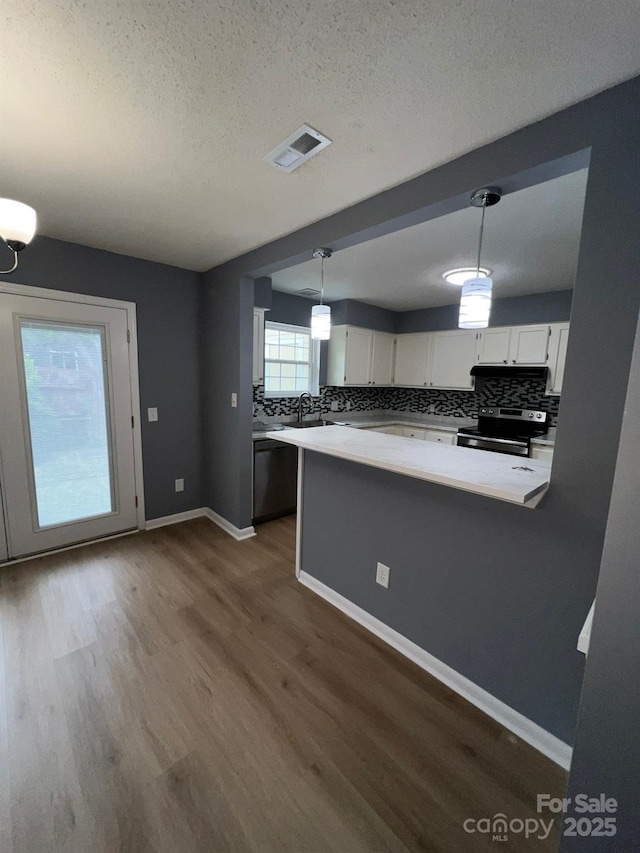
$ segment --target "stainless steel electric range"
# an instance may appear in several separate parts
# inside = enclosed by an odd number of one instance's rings
[[[460,428],[457,434],[457,445],[477,449],[526,457],[531,455],[531,438],[546,433],[549,427],[550,417],[549,412],[495,406],[480,408],[477,428]]]

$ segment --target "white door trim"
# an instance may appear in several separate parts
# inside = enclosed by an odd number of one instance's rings
[[[138,360],[136,303],[70,292],[30,286],[12,282],[0,282],[0,293],[44,299],[98,306],[108,308],[117,308],[126,311],[129,339],[129,362],[131,405],[134,418],[133,435],[134,457],[134,472],[137,500],[137,519],[138,529],[145,529],[146,521],[145,517],[140,400]]]

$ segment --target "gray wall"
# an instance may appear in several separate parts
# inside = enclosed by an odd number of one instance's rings
[[[252,409],[252,364],[254,288],[252,279],[225,277],[214,270],[202,275],[200,361],[201,365],[204,498],[206,505],[240,528],[251,526],[251,501],[252,452],[251,433]],[[238,407],[231,407],[231,393],[238,393]]]
[[[640,323],[629,386],[597,592],[597,600],[582,695],[568,794],[573,799],[578,792],[596,796],[602,792],[618,801],[616,838],[564,838],[562,851],[631,851],[640,849],[640,802],[639,798],[640,738],[640,632],[639,628],[640,600],[640,529],[638,525],[638,497],[640,493],[640,466],[637,461],[640,444]]]
[[[198,329],[198,274],[180,269],[48,238],[37,236],[29,247],[22,252],[17,273],[0,277],[8,282],[135,302],[137,307],[140,393],[143,413],[149,407],[158,407],[158,423],[149,423],[142,417],[142,431],[146,517],[153,518],[184,511],[201,506],[199,367],[197,343]],[[185,492],[174,493],[174,479],[185,478]]]
[[[314,453],[305,454],[305,468],[302,569],[365,610],[515,709],[567,742],[571,741],[582,675],[583,657],[576,649],[577,636],[589,607],[595,581],[592,568],[594,544],[581,519],[567,512],[566,498],[551,495],[541,508],[534,510]],[[389,591],[374,583],[377,560],[392,568]]]
[[[348,324],[391,333],[427,332],[454,329],[458,329],[458,305],[453,305],[400,312],[391,311],[356,300],[345,299],[331,303],[333,325]],[[492,307],[490,326],[496,326],[569,321],[573,291],[565,290],[515,297],[494,299]],[[272,312],[268,316],[271,320],[309,326],[312,301],[296,295],[273,291],[272,298]],[[256,304],[264,308],[265,298],[261,291],[259,297],[256,290]]]
[[[266,319],[276,322],[285,323],[305,327],[309,327],[311,322],[311,310],[316,301],[295,295],[277,291],[273,291],[271,298],[271,309],[266,315]]]
[[[509,192],[585,164],[585,150],[591,153],[581,244],[571,316],[572,321],[555,453],[552,490],[544,507],[534,512],[491,501],[490,511],[482,509],[484,499],[440,489],[441,499],[454,508],[433,534],[432,551],[443,555],[454,542],[461,565],[483,565],[483,583],[498,602],[502,593],[501,581],[521,562],[528,576],[513,575],[512,583],[537,592],[517,617],[498,606],[486,614],[482,635],[468,634],[463,622],[451,627],[444,659],[454,660],[457,648],[484,644],[488,656],[495,650],[493,621],[499,617],[502,626],[500,656],[512,682],[488,687],[558,735],[570,739],[574,723],[583,665],[575,650],[575,640],[594,593],[612,485],[636,320],[640,303],[640,288],[630,286],[629,271],[640,269],[640,225],[637,141],[640,131],[640,78],[636,78],[409,181],[217,268],[208,278],[207,287],[238,288],[241,277],[267,275],[307,258],[315,245],[326,245],[337,249],[467,205],[471,189],[496,182]],[[232,445],[217,452],[222,465],[232,465],[241,453],[250,456],[249,406],[246,426],[230,437]],[[251,514],[251,486],[250,479],[236,481],[238,515],[230,519],[242,527]],[[351,550],[347,536],[341,538],[344,549],[334,567],[336,575],[347,572]],[[468,677],[485,687],[487,672],[466,670]],[[208,443],[219,443],[212,420],[206,423]],[[237,366],[248,355],[237,349],[227,355]],[[219,328],[214,311],[203,315],[203,323]],[[419,575],[422,565],[418,551],[410,571]],[[467,522],[461,544],[458,510]],[[524,659],[519,651],[527,645],[537,654]],[[250,373],[241,392],[251,399]],[[358,593],[367,596],[370,581]],[[241,321],[251,324],[250,311]],[[362,532],[375,532],[370,523]]]
[[[396,329],[396,312],[391,311],[356,300],[346,299],[332,303],[332,324],[348,324],[385,332],[394,333]]]
[[[573,291],[566,290],[515,297],[493,299],[490,321],[490,326],[506,326],[569,321]],[[441,331],[458,328],[458,305],[452,305],[397,313],[396,329],[397,333]]]

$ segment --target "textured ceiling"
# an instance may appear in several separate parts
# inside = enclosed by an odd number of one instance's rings
[[[4,0],[0,62],[0,195],[15,197],[37,207],[42,234],[201,270],[288,233],[640,72],[640,32],[637,0],[484,0],[289,0]],[[261,158],[305,121],[334,140],[331,146],[289,176],[272,170]]]
[[[445,283],[442,273],[453,268],[472,266],[476,263],[481,211],[470,207],[443,217],[337,252],[325,262],[325,297],[328,301],[350,298],[393,310],[411,310],[457,303],[460,297],[460,288]],[[492,271],[495,297],[506,297],[573,288],[576,269],[588,170],[581,171],[504,196],[501,202],[486,212],[481,264]],[[274,274],[272,280],[274,289],[294,293],[304,288],[320,288],[320,262],[314,259]]]

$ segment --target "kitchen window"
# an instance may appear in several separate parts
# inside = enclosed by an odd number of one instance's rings
[[[316,397],[319,393],[319,341],[312,340],[309,328],[267,321],[265,325],[265,397],[296,397],[307,391]]]

